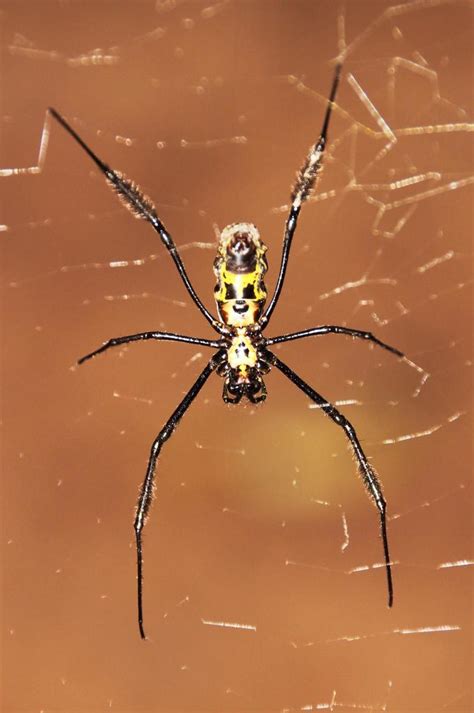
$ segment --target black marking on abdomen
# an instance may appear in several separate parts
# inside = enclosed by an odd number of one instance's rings
[[[242,298],[245,299],[249,299],[251,300],[256,299],[255,292],[255,288],[254,284],[248,284],[243,288],[242,293]]]
[[[234,273],[241,274],[249,273],[255,271],[256,261],[256,247],[252,239],[248,233],[242,232],[236,232],[227,245],[225,260],[227,270]]]
[[[233,306],[233,310],[238,314],[243,314],[247,312],[249,308],[249,307],[248,303],[244,300],[237,300]]]

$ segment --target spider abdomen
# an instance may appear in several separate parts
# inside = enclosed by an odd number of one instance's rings
[[[214,292],[220,319],[227,325],[233,327],[246,327],[257,323],[261,315],[267,295],[263,277],[267,269],[267,262],[265,256],[266,247],[261,240],[257,228],[249,223],[235,223],[225,227],[220,236],[217,256],[214,263],[214,272],[217,278],[217,282]]]

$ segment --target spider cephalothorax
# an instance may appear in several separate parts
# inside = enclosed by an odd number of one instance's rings
[[[253,403],[259,403],[265,400],[267,392],[262,376],[270,371],[270,365],[265,359],[264,341],[257,331],[251,331],[249,326],[242,328],[234,328],[231,333],[225,340],[226,347],[221,361],[216,370],[217,374],[224,377],[223,400],[230,404],[238,404],[243,396]]]
[[[72,136],[95,163],[123,202],[135,215],[148,221],[159,235],[170,255],[192,300],[211,326],[220,336],[216,340],[159,331],[145,332],[111,339],[95,350],[80,359],[79,364],[112,347],[142,340],[168,340],[208,347],[216,350],[191,387],[152,443],[145,477],[140,492],[134,524],[137,558],[137,584],[138,620],[140,635],[145,638],[143,623],[143,577],[142,532],[153,496],[156,464],[163,445],[171,436],[180,420],[213,372],[224,378],[223,400],[236,405],[244,397],[255,404],[266,399],[266,390],[262,376],[274,366],[342,429],[351,444],[363,482],[379,513],[388,591],[388,605],[392,605],[393,591],[386,522],[386,505],[379,480],[364,452],[354,428],[344,415],[268,349],[271,345],[323,334],[343,334],[369,341],[401,357],[401,352],[379,340],[371,332],[334,325],[320,326],[275,337],[262,336],[281,295],[293,237],[302,205],[314,187],[321,165],[327,141],[328,128],[342,66],[337,64],[320,136],[309,152],[303,167],[298,174],[285,227],[280,267],[270,303],[265,307],[267,295],[264,279],[267,268],[264,245],[255,226],[249,223],[235,223],[228,226],[221,233],[214,267],[217,283],[214,291],[219,319],[211,314],[197,295],[189,279],[177,247],[157,214],[152,201],[143,194],[135,183],[111,168],[100,159],[58,112],[50,108],[50,113]]]

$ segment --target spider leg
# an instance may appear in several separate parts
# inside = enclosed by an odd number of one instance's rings
[[[328,334],[342,334],[370,341],[375,344],[383,348],[400,357],[404,357],[403,353],[397,349],[381,341],[370,332],[361,330],[334,325],[328,326],[321,326],[297,332],[266,339],[266,344],[271,345],[285,342],[312,336],[316,336]]]
[[[142,544],[142,531],[151,503],[153,495],[155,470],[157,460],[163,445],[172,435],[179,422],[200,391],[211,374],[218,366],[225,352],[220,349],[210,360],[181,402],[167,421],[153,442],[150,452],[146,474],[140,491],[134,524],[134,528],[136,540],[137,568],[137,588],[138,622],[141,639],[146,639],[143,623],[143,567]]]
[[[342,63],[337,63],[335,69],[331,89],[324,120],[319,139],[311,148],[304,163],[299,172],[292,194],[292,202],[285,227],[280,268],[273,296],[260,321],[262,327],[266,326],[279,299],[285,277],[292,240],[294,235],[300,210],[303,203],[307,198],[314,187],[322,165],[323,156],[327,142],[328,128],[342,68]]]
[[[142,333],[113,338],[103,343],[100,347],[77,360],[79,365],[113,347],[132,342],[152,339],[170,341],[175,341],[188,343],[215,348],[221,347],[221,343],[217,340],[202,339],[190,336],[180,335],[172,333],[151,331]]]
[[[386,502],[383,496],[382,487],[374,470],[369,463],[360,443],[354,428],[344,415],[329,402],[311,387],[284,363],[279,360],[272,352],[265,352],[266,359],[275,366],[294,384],[300,389],[313,401],[338,425],[343,429],[350,442],[358,463],[358,468],[370,498],[374,501],[379,513],[381,534],[383,545],[388,593],[388,606],[391,607],[393,603],[393,587],[386,521]]]
[[[142,193],[137,185],[122,174],[112,169],[98,157],[77,133],[55,109],[50,107],[49,112],[75,140],[88,155],[107,179],[108,183],[116,192],[126,207],[137,217],[147,220],[159,235],[164,245],[170,254],[189,294],[193,301],[213,328],[218,332],[222,332],[219,322],[212,315],[203,304],[192,286],[177,248],[171,236],[158,216],[155,207],[150,199]]]

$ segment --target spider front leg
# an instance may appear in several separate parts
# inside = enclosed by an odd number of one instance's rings
[[[294,384],[300,389],[313,401],[339,426],[343,429],[350,442],[358,463],[359,471],[369,495],[374,502],[379,512],[381,534],[383,545],[388,593],[388,606],[391,607],[393,603],[393,586],[386,523],[386,504],[383,494],[381,485],[375,472],[369,463],[360,443],[354,428],[344,415],[329,402],[311,387],[284,363],[279,360],[272,352],[265,352],[266,359],[275,366]]]
[[[139,495],[134,526],[136,541],[137,567],[137,588],[138,622],[141,639],[146,639],[143,623],[143,567],[142,544],[142,532],[151,503],[153,495],[155,469],[157,460],[163,445],[172,435],[179,422],[200,391],[211,374],[220,364],[225,354],[224,350],[219,350],[211,359],[181,402],[167,421],[152,444],[146,474]]]

